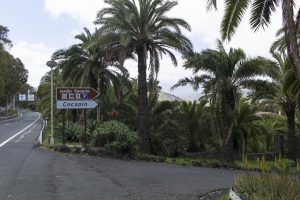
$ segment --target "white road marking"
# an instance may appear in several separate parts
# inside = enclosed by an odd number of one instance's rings
[[[13,139],[24,131],[26,130],[34,124],[40,119],[41,115],[39,113],[38,115],[39,117],[32,123],[22,130],[11,137],[2,143],[0,145],[0,149],[2,147],[7,143]]]
[[[14,142],[16,143],[20,142],[27,134],[31,133],[36,126],[35,124],[31,129],[25,132],[19,136],[19,138]]]

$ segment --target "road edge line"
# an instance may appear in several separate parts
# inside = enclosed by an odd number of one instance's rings
[[[33,123],[32,123],[25,128],[9,138],[0,144],[0,149],[2,147],[13,139],[20,134],[26,130],[34,124],[40,119],[41,116],[38,112],[39,116]]]

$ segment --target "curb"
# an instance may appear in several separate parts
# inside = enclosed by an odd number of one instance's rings
[[[18,113],[18,114],[14,116],[6,117],[3,119],[0,118],[0,122],[4,122],[19,118],[20,117],[24,114],[20,113]]]

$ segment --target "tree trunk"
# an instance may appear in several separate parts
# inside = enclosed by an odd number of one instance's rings
[[[195,140],[195,137],[193,132],[190,133],[190,138],[189,145],[187,149],[187,152],[197,152],[198,150]]]
[[[297,26],[294,19],[294,1],[292,0],[283,0],[282,3],[282,12],[283,22],[285,33],[285,38],[286,38],[288,54],[293,64],[294,68],[294,73],[298,80],[300,80],[300,58],[298,46],[296,32],[297,34],[296,26]]]
[[[247,148],[248,138],[246,134],[243,136],[243,140],[242,143],[243,141],[242,150],[242,154],[244,157],[247,153]]]
[[[147,52],[146,47],[145,45],[141,45],[137,50],[138,60],[138,132],[141,139],[141,142],[140,146],[142,151],[149,152],[149,121],[148,108],[147,87],[147,74],[146,76],[147,66],[146,62],[147,56]]]
[[[234,163],[234,155],[235,153],[233,147],[233,137],[231,136],[226,145],[225,143],[224,143],[221,148],[220,160],[225,163],[232,164]]]
[[[289,101],[285,103],[284,108],[288,121],[288,128],[287,147],[288,147],[287,154],[287,158],[294,160],[296,160],[296,151],[297,139],[295,133],[295,113],[296,105],[295,101]]]
[[[227,96],[224,106],[222,109],[223,115],[223,119],[222,141],[222,148],[221,153],[223,157],[222,156],[222,160],[228,163],[232,164],[234,161],[234,154],[235,152],[233,147],[233,143],[234,137],[233,139],[232,131],[234,123],[235,115],[234,117],[235,112],[234,114],[235,105],[234,98],[233,94]]]

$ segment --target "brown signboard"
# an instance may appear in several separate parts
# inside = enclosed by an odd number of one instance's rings
[[[68,101],[74,101],[78,100],[79,101],[88,100],[92,100],[98,96],[99,94],[95,89],[88,87],[79,87],[75,88],[69,87],[62,87],[56,89],[56,98],[57,100]]]

